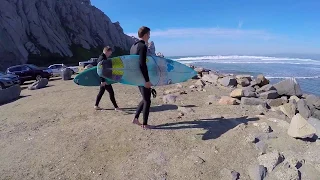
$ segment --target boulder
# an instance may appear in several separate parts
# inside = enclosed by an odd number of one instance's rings
[[[170,103],[171,104],[175,103],[176,101],[177,96],[176,95],[172,95],[171,94],[163,96],[163,102],[166,104]]]
[[[259,131],[263,132],[264,133],[268,133],[272,132],[272,128],[265,122],[261,122],[263,123],[259,123],[258,126]]]
[[[287,96],[281,96],[282,101],[283,99],[283,104],[288,103],[288,99]]]
[[[241,99],[241,104],[244,105],[258,105],[262,104],[260,105],[265,105],[266,103],[267,102],[261,99],[255,98],[250,98],[244,97],[242,98]]]
[[[296,138],[312,138],[316,132],[316,130],[313,126],[309,124],[307,120],[305,119],[298,113],[292,119],[289,128],[287,132],[289,136]]]
[[[259,85],[261,87],[265,85],[269,84],[269,80],[265,78],[265,76],[261,74],[257,76],[256,81],[257,85]]]
[[[265,85],[258,89],[257,90],[256,92],[259,93],[268,92],[266,91],[276,90],[273,85],[269,84],[268,84],[266,85]]]
[[[243,90],[243,97],[257,97],[257,94],[254,92],[247,90]]]
[[[240,173],[237,172],[233,170],[229,170],[229,169],[224,168],[220,171],[221,179],[222,180],[240,180]]]
[[[279,97],[279,95],[276,90],[269,90],[271,91],[264,92],[260,94],[259,95],[260,98],[265,99],[275,99]]]
[[[284,104],[280,106],[279,107],[282,112],[288,117],[291,119],[296,113],[297,108],[297,104],[295,100],[291,100],[290,102],[289,100],[289,103]]]
[[[236,79],[249,79],[247,80],[252,81],[252,76],[250,75],[236,75]]]
[[[290,96],[289,100],[293,100],[293,99],[297,102],[301,99],[296,96]]]
[[[307,119],[311,116],[311,112],[307,104],[306,100],[302,99],[300,99],[297,103],[297,109],[299,113],[300,113],[303,118]]]
[[[237,77],[237,82],[240,86],[245,87],[249,86],[250,84],[250,83],[249,79],[245,78],[238,79]]]
[[[246,87],[242,87],[242,89],[248,91],[252,92],[256,92],[256,89],[253,87],[250,86]]]
[[[306,164],[303,164],[301,168],[299,168],[300,173],[301,171],[301,179],[304,180],[319,180],[320,175],[320,171],[315,168],[311,163],[305,163]]]
[[[5,89],[1,89],[0,92],[0,104],[8,103],[8,102],[18,99],[20,97],[21,89],[19,85],[16,85],[9,87]]]
[[[237,81],[234,77],[226,76],[228,77],[224,77],[218,80],[220,84],[226,87],[229,86],[235,86],[233,87],[237,86]]]
[[[48,84],[48,79],[44,78],[39,79],[41,80],[35,82],[28,87],[29,90],[34,90],[43,88],[47,86]]]
[[[62,80],[70,80],[73,74],[73,71],[69,68],[65,68],[61,70],[61,76]]]
[[[283,99],[279,98],[275,99],[269,99],[267,100],[267,104],[271,107],[278,107],[282,105],[283,103]]]
[[[194,84],[199,87],[204,87],[206,85],[204,81],[200,79]]]
[[[310,112],[312,113],[312,117],[319,119],[320,119],[320,110],[314,109]]]
[[[253,87],[257,85],[257,84],[256,80],[252,80],[250,83],[250,87]]]
[[[210,74],[212,73],[204,75],[203,74],[202,80],[208,82],[213,83],[217,83],[217,82],[219,78],[219,76],[214,74]]]
[[[316,130],[316,134],[318,137],[319,139],[320,137],[320,120],[316,118],[311,117],[309,118],[308,119],[308,123],[313,126]]]
[[[235,89],[230,93],[230,97],[236,98],[240,98],[244,96],[244,94],[243,89],[239,88],[236,89]]]
[[[267,173],[267,168],[262,165],[250,165],[248,168],[248,173],[251,180],[262,180],[266,177]]]
[[[296,96],[301,96],[303,94],[299,84],[298,83],[295,78],[290,78],[279,82],[276,84],[274,84],[274,86],[276,89],[279,95]]]
[[[237,99],[226,96],[222,96],[220,100],[219,99],[219,104],[224,105],[237,105],[238,103],[237,104]]]
[[[308,105],[310,108],[311,109],[313,107],[317,109],[320,109],[320,97],[313,95],[307,95],[306,97],[306,101]]]
[[[278,169],[277,169],[275,173],[274,174],[275,178],[276,176],[276,180],[300,180],[299,174],[298,170],[294,167],[288,167],[284,165],[283,165]],[[273,179],[272,177],[271,179]]]
[[[274,151],[261,155],[258,157],[258,161],[260,165],[262,165],[267,168],[267,170],[269,173],[273,171],[275,167],[283,161],[283,158],[277,150],[274,150]]]

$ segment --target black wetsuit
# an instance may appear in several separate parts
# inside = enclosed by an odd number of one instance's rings
[[[118,109],[118,106],[116,102],[114,92],[111,84],[107,84],[104,86],[100,86],[100,89],[98,94],[96,100],[95,106],[98,106],[101,99],[106,89],[109,93],[109,96],[111,101],[116,109],[117,107]],[[103,52],[99,57],[97,61],[98,64],[100,61],[107,60],[107,58],[105,54]],[[100,76],[100,81],[103,82],[105,82],[105,78],[101,77]]]
[[[140,64],[140,68],[143,76],[145,80],[145,82],[149,82],[150,81],[149,78],[148,71],[146,63],[147,50],[147,46],[145,45],[145,41],[141,40],[139,41],[134,43],[131,48],[130,50],[130,54],[139,55],[140,55],[139,60]],[[143,125],[147,125],[148,121],[149,111],[151,103],[151,88],[146,88],[143,86],[139,86],[139,89],[143,99],[138,106],[136,111],[135,118],[137,118],[138,119],[141,112],[143,109]]]

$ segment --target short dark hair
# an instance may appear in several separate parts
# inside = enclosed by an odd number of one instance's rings
[[[141,38],[146,34],[150,32],[151,31],[150,28],[146,27],[147,26],[143,26],[139,28],[138,33],[138,37]]]
[[[112,48],[108,46],[105,46],[103,50],[104,51],[112,51]]]

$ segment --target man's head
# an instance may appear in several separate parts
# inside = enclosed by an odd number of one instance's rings
[[[148,41],[150,37],[150,30],[151,32],[150,28],[146,27],[147,26],[143,26],[139,28],[138,33],[138,37],[146,42],[148,42]]]
[[[103,52],[108,58],[112,53],[112,48],[108,46],[106,46],[105,48],[104,46]]]

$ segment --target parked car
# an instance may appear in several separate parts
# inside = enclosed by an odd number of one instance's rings
[[[90,64],[94,66],[97,66],[97,62],[98,58],[91,58],[90,60],[86,61],[79,62],[79,66],[84,68],[85,67]]]
[[[16,84],[20,84],[19,76],[12,74],[6,74],[2,72],[0,72],[0,89],[4,89]]]
[[[35,80],[40,80],[41,78],[45,78],[50,79],[50,77],[52,77],[52,71],[46,68],[41,68],[32,64],[24,64],[22,65],[18,65],[10,67],[7,70],[7,74],[13,74],[18,75],[20,80],[20,84],[22,84],[26,81]]]
[[[53,77],[56,77],[61,75],[61,70],[65,68],[70,68],[73,72],[73,74],[78,72],[79,70],[77,66],[69,66],[69,67],[63,64],[55,64],[51,65],[47,68],[51,70]]]

